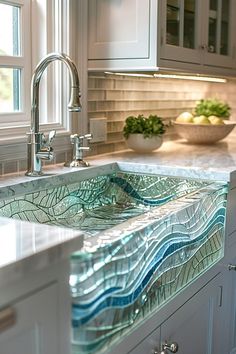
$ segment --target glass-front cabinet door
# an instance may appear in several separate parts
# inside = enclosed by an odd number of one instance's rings
[[[207,0],[206,3],[205,13],[207,14],[207,30],[204,37],[205,61],[208,65],[217,66],[225,65],[226,66],[233,67],[233,54],[234,56],[233,36],[235,32],[234,21],[233,16],[235,16],[235,0]]]
[[[183,1],[177,0],[167,0],[167,4],[166,33],[166,43],[170,45],[181,46],[181,47],[195,49],[196,45],[196,30],[195,26],[196,20],[195,18],[196,14],[196,0],[187,0]]]
[[[199,24],[200,8],[200,4],[199,0],[167,0],[162,2],[163,7],[159,13],[163,14],[162,21],[162,38],[161,57],[170,60],[179,60],[183,61],[184,57],[186,62],[200,63],[200,57],[197,51],[200,44],[200,28]]]
[[[159,19],[161,22],[161,38],[160,59],[171,61],[175,61],[219,67],[221,66],[231,68],[236,66],[233,62],[234,42],[233,36],[236,31],[236,22],[233,16],[236,12],[236,0],[161,0],[160,5],[160,15]]]

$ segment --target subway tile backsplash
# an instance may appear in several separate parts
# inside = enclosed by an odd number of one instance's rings
[[[191,111],[199,99],[205,98],[217,97],[228,102],[232,109],[231,119],[236,121],[236,80],[229,79],[226,84],[170,79],[133,77],[109,75],[101,73],[90,73],[88,80],[88,118],[101,118],[105,117],[107,120],[107,141],[98,143],[91,143],[91,148],[90,155],[100,154],[123,150],[126,146],[122,132],[126,117],[133,115],[143,114],[147,116],[151,114],[157,114],[166,122],[176,118],[178,114],[186,110]],[[4,158],[0,158],[0,175],[22,171],[26,171],[26,147],[24,147],[24,151],[16,146],[11,146],[6,150],[13,149],[16,151],[15,159],[9,160],[6,154]],[[72,152],[72,148],[70,144],[63,143],[55,148],[56,156],[53,163],[62,163],[71,159]],[[165,135],[165,140],[173,140],[177,138],[174,128],[170,127]],[[230,134],[236,134],[236,130]]]
[[[227,101],[232,108],[232,114],[231,119],[235,121],[236,113],[236,80],[228,80],[227,83],[215,83],[176,79],[151,78],[120,76],[94,73],[90,73],[88,83],[88,117],[91,118],[107,117],[107,131],[108,133],[106,142],[92,144],[91,155],[121,150],[126,147],[122,132],[124,122],[127,116],[132,115],[144,114],[146,117],[150,114],[156,114],[161,117],[166,123],[175,118],[183,111],[191,111],[194,107],[197,101],[203,98],[210,98],[215,97]],[[165,135],[166,140],[172,140],[177,138],[174,128],[170,127]]]

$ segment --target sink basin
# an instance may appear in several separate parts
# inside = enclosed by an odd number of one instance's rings
[[[75,183],[65,184],[55,187],[51,187],[0,201],[0,216],[5,216],[38,223],[55,225],[83,230],[90,235],[95,235],[114,226],[122,223],[126,220],[146,212],[155,207],[163,205],[168,202],[195,191],[210,184],[208,182],[165,176],[148,175],[118,171],[112,173],[94,177],[80,181]]]
[[[141,322],[156,311],[223,256],[224,233],[227,186],[223,183],[133,172],[123,171],[117,167],[108,171],[94,170],[94,174],[88,173],[89,177],[81,179],[79,170],[72,179],[62,178],[59,184],[45,183],[44,188],[0,200],[0,215],[25,220],[83,230],[85,234],[84,248],[71,256],[71,269],[70,284],[72,300],[73,349],[74,353],[94,353],[103,352]]]

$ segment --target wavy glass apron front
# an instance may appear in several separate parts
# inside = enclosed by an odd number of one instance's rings
[[[70,282],[72,301],[72,335],[73,353],[96,353],[105,351],[156,310],[223,256],[224,234],[227,186],[221,183],[154,175],[148,175],[118,171],[78,182],[47,189],[0,201],[0,215],[30,221],[69,227],[85,231],[86,236],[83,250],[71,256],[71,271]]]

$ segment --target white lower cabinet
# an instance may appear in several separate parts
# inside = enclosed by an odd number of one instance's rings
[[[223,303],[224,287],[222,274],[219,274],[216,278],[209,283],[189,300],[167,320],[161,325],[161,342],[162,344],[166,342],[170,344],[174,342],[178,343],[178,352],[182,354],[221,354],[226,353],[221,347],[224,337],[223,333],[224,329],[222,325],[221,319],[224,315],[224,308],[226,304]]]
[[[0,354],[59,354],[59,322],[57,318],[58,310],[58,304],[57,300],[58,296],[57,284],[51,284],[51,285],[35,293],[28,295],[4,308],[0,309]]]
[[[154,354],[156,349],[158,352],[158,350],[160,343],[160,327],[157,328],[157,329],[152,332],[152,334],[151,334],[129,353],[132,354]]]
[[[225,271],[227,279],[228,286],[228,290],[226,295],[227,297],[226,299],[228,303],[227,314],[228,312],[229,323],[227,323],[227,335],[225,339],[225,341],[229,342],[230,346],[230,350],[226,353],[232,354],[236,354],[236,258],[234,257],[229,261],[228,265],[229,265],[231,270],[229,271],[230,270]]]
[[[173,343],[178,343],[178,354],[229,354],[229,344],[226,340],[228,328],[227,325],[228,302],[225,289],[225,281],[223,273],[220,273],[167,319],[142,342],[129,353],[132,354],[150,354],[159,353],[157,354],[171,353],[170,349],[162,352],[164,344],[170,345]]]

